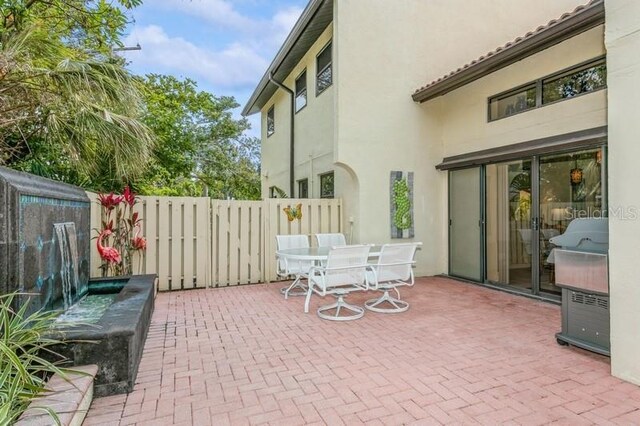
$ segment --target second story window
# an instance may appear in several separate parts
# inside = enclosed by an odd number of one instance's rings
[[[320,198],[334,198],[334,172],[331,172],[320,175]]]
[[[495,96],[489,99],[489,121],[496,120],[549,104],[606,88],[606,58],[598,58],[545,77]]]
[[[298,112],[307,105],[307,91],[306,70],[295,80],[295,111]]]
[[[271,136],[275,131],[274,106],[271,106],[267,113],[267,119],[266,117],[267,127],[267,137]]]
[[[308,179],[303,179],[298,181],[298,198],[308,198]]]
[[[316,59],[316,69],[317,73],[316,80],[316,93],[317,95],[321,93],[332,84],[332,43],[330,42],[319,54]]]

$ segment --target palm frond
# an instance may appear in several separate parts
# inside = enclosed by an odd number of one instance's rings
[[[71,51],[63,45],[49,41],[36,27],[16,34],[0,46],[0,150],[19,152],[26,141],[21,141],[19,135],[31,134],[60,145],[70,160],[89,175],[101,173],[100,164],[106,159],[112,162],[112,168],[119,178],[133,179],[142,172],[152,152],[154,140],[150,131],[140,120],[142,100],[133,76],[117,62],[89,60],[74,57]],[[7,159],[0,156],[0,164]]]

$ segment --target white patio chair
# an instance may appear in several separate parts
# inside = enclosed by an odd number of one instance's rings
[[[324,233],[322,234],[315,234],[316,241],[318,247],[332,247],[345,246],[347,245],[345,236],[341,233]],[[326,266],[326,261],[322,261],[319,263],[323,266]]]
[[[406,311],[409,307],[409,303],[400,299],[400,293],[397,287],[404,286],[414,286],[414,276],[412,267],[415,263],[414,258],[416,250],[423,243],[400,243],[398,244],[387,244],[382,246],[378,262],[369,273],[368,279],[372,287],[376,290],[383,291],[383,295],[376,299],[370,299],[365,302],[366,309],[376,312],[383,313],[398,313]],[[393,290],[397,293],[397,298],[392,297],[389,292]]]
[[[371,245],[355,245],[353,246],[332,247],[328,254],[326,266],[315,266],[310,269],[308,281],[309,285],[305,305],[305,313],[308,313],[311,296],[314,292],[320,296],[333,295],[337,298],[336,303],[322,306],[317,310],[318,316],[323,319],[338,321],[356,320],[364,315],[364,308],[346,303],[344,299],[349,293],[357,291],[364,291],[369,288],[366,275],[366,271],[371,267],[366,263]],[[350,311],[352,315],[340,316],[342,310]],[[336,312],[332,314],[328,313],[334,310]]]
[[[325,233],[323,234],[315,234],[316,239],[318,247],[330,247],[343,246],[347,245],[345,236],[341,233]]]
[[[307,279],[309,270],[313,265],[313,261],[294,260],[283,258],[278,258],[277,265],[277,275],[281,277],[286,278],[293,276],[295,277],[292,283],[288,286],[282,288],[281,291],[285,296],[286,300],[289,295],[294,296],[301,296],[305,295],[307,291],[307,287],[302,281],[303,278]],[[276,235],[277,250],[300,248],[309,248],[309,238],[305,235]]]

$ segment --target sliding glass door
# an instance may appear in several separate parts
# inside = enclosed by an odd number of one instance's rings
[[[604,153],[603,148],[598,148],[543,156],[539,157],[539,221],[540,226],[539,237],[539,255],[540,261],[539,282],[539,291],[545,293],[560,294],[560,288],[555,285],[555,268],[552,252],[555,248],[550,239],[565,232],[572,221],[577,218],[598,218],[606,216],[606,200],[603,193],[605,180]]]
[[[552,238],[565,232],[574,218],[596,218],[606,216],[606,159],[604,146],[573,151],[534,156],[449,172],[449,271],[450,275],[493,284],[524,293],[554,297],[560,294],[560,289],[555,284],[555,273]]]
[[[477,281],[482,280],[482,224],[481,191],[481,167],[475,167],[466,169],[451,171],[449,177],[449,275]]]
[[[531,291],[533,285],[532,274],[534,245],[535,239],[531,225],[534,214],[532,210],[533,195],[532,193],[532,160],[520,160],[494,164],[486,165],[486,253],[487,273],[486,280],[491,283],[505,284],[521,290]]]

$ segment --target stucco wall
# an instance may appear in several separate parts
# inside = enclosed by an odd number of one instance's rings
[[[262,198],[268,198],[269,194],[269,187],[276,186],[288,193],[289,191],[289,179],[288,168],[289,164],[290,110],[290,104],[289,95],[279,89],[261,112],[261,148]],[[271,136],[267,137],[267,128],[266,119],[267,111],[273,106],[274,108],[275,130]]]
[[[317,96],[315,87],[316,65],[316,56],[333,37],[333,25],[330,25],[301,60],[284,82],[285,85],[295,91],[295,79],[307,68],[307,105],[295,114],[295,149],[294,160],[295,198],[298,194],[297,180],[309,178],[309,198],[319,197],[319,183],[318,175],[334,169],[333,147],[334,143],[334,84]],[[268,187],[275,185],[289,193],[289,153],[290,131],[290,96],[280,88],[261,111],[262,119],[262,194],[264,198],[268,197]],[[268,138],[266,134],[266,115],[271,105],[275,105],[275,133]],[[334,68],[334,83],[336,77]]]
[[[640,288],[637,263],[640,244],[640,231],[639,200],[637,186],[640,176],[637,164],[640,157],[640,145],[637,140],[640,133],[640,121],[637,116],[640,111],[640,38],[640,3],[636,0],[606,0],[606,35],[608,75],[609,165],[609,204],[612,210],[610,220],[610,299],[612,371],[614,375],[640,385]]]
[[[445,157],[557,135],[606,125],[606,89],[537,108],[488,123],[487,112],[488,99],[495,95],[605,54],[603,35],[605,30],[602,25],[489,75],[442,97],[443,153]]]
[[[417,275],[446,272],[446,174],[435,171],[435,166],[444,157],[438,100],[426,105],[415,104],[410,97],[414,90],[483,54],[573,9],[584,0],[548,0],[530,1],[496,0],[489,2],[473,2],[465,0],[404,0],[401,7],[393,7],[388,0],[342,0],[334,2],[337,76],[336,103],[336,159],[357,177],[359,190],[349,195],[349,204],[345,206],[345,217],[353,216],[358,219],[354,225],[355,241],[391,242],[389,227],[389,171],[394,170],[415,171],[415,240],[426,243],[418,255]]]

